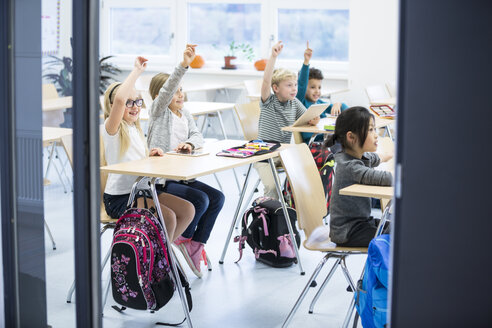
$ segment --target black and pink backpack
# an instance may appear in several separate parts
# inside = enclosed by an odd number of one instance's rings
[[[243,214],[241,235],[234,238],[234,241],[239,243],[240,258],[236,262],[240,261],[242,257],[242,252],[246,243],[251,247],[255,256],[256,260],[268,265],[275,267],[287,267],[297,262],[293,242],[290,237],[283,210],[279,201],[268,197],[259,197],[253,202],[252,207]],[[295,241],[299,248],[300,242],[299,233],[295,225],[296,217],[296,211],[289,207],[288,209],[289,217],[295,237]]]
[[[149,209],[131,208],[126,210],[117,222],[114,231],[111,249],[111,278],[112,292],[114,300],[124,307],[116,310],[122,310],[127,307],[142,310],[158,310],[170,300],[175,290],[175,285],[170,275],[170,258],[166,247],[165,236],[161,223]],[[191,311],[191,296],[189,292],[189,285],[185,276],[177,266],[183,286],[187,296],[189,306]]]

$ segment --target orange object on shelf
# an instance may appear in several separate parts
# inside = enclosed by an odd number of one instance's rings
[[[199,55],[196,55],[194,59],[190,64],[191,67],[194,68],[201,68],[204,64],[205,63],[203,57]]]
[[[256,70],[260,71],[264,71],[265,67],[266,67],[267,59],[259,59],[261,60],[257,60],[254,64],[254,68],[255,66]]]

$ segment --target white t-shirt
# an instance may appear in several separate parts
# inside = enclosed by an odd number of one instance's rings
[[[124,162],[142,159],[146,157],[146,149],[145,140],[140,135],[135,125],[128,126],[129,130],[130,143],[128,149],[121,158],[119,157],[120,145],[120,140],[119,131],[114,135],[109,135],[104,124],[102,127],[101,132],[103,139],[106,161],[108,165]],[[110,174],[108,176],[107,183],[105,189],[105,193],[112,195],[121,195],[130,193],[133,185],[137,178],[137,176],[124,175],[120,174]]]
[[[181,117],[173,113],[172,114],[172,120],[173,118],[172,126],[172,130],[170,138],[170,150],[174,150],[180,143],[186,141],[188,138],[188,121],[186,117],[182,114]]]

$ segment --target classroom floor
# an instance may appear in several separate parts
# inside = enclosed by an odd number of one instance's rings
[[[280,327],[322,256],[319,252],[308,251],[301,246],[300,255],[306,275],[301,276],[297,265],[283,269],[272,268],[256,262],[251,249],[247,245],[242,260],[237,264],[233,263],[238,257],[237,244],[230,243],[223,266],[218,263],[238,198],[239,193],[231,171],[217,173],[226,194],[226,202],[219,216],[206,248],[213,265],[213,271],[204,273],[203,279],[196,278],[189,267],[185,267],[192,288],[193,308],[191,315],[194,327]],[[52,183],[44,188],[45,218],[51,229],[58,248],[53,250],[47,233],[45,233],[47,301],[48,313],[48,324],[56,328],[61,327],[66,328],[75,327],[75,297],[70,305],[65,301],[68,290],[73,280],[74,265],[73,246],[73,193],[69,191],[65,193],[55,171],[51,169],[48,177]],[[340,327],[344,319],[352,294],[346,291],[347,284],[340,269],[336,271],[330,283],[325,289],[314,310],[314,314],[308,314],[308,306],[315,292],[310,291],[291,322],[290,327]],[[164,307],[152,315],[147,311],[127,310],[123,313],[116,312],[111,306],[115,304],[110,294],[104,310],[103,327],[157,327],[153,324],[158,321],[173,322],[180,322],[184,316],[177,291],[172,300]],[[358,279],[365,260],[365,256],[353,256],[348,258],[347,264],[354,279]],[[101,249],[103,257],[109,247],[112,235],[112,230],[103,235]],[[218,187],[213,176],[207,176],[200,180],[213,186]],[[244,179],[245,168],[237,169],[239,180]],[[102,276],[102,285],[105,286],[109,274],[106,270]],[[323,279],[330,266],[331,260],[321,273]],[[380,210],[373,210],[373,215],[380,216]],[[180,253],[178,253],[181,263],[186,264]]]

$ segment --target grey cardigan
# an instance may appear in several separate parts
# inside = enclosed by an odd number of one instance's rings
[[[177,91],[181,79],[187,70],[180,65],[179,64],[160,90],[158,95],[153,102],[149,112],[149,122],[148,136],[147,140],[149,148],[159,147],[165,152],[170,150],[170,143],[173,121],[172,112],[168,107],[172,100],[173,96]],[[188,138],[185,142],[190,143],[195,148],[199,148],[203,146],[203,139],[202,135],[198,129],[192,116],[187,110],[183,109],[182,113],[186,118],[188,122]]]
[[[348,239],[348,234],[358,222],[365,221],[369,219],[371,212],[371,199],[368,197],[361,197],[340,195],[339,190],[353,184],[361,184],[385,186],[390,186],[392,183],[392,173],[373,169],[380,164],[380,159],[378,155],[374,153],[364,153],[362,159],[355,158],[343,152],[335,154],[336,167],[335,168],[335,175],[330,204],[330,239],[336,243],[345,243]]]

